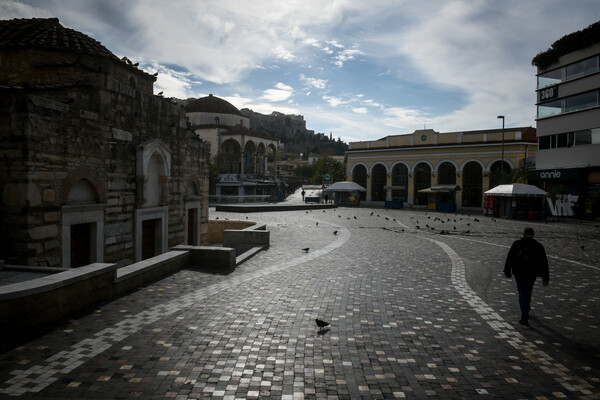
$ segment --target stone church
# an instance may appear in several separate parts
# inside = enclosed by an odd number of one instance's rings
[[[80,32],[63,27],[56,18],[45,19],[17,19],[0,21],[0,227],[0,258],[10,264],[76,267],[96,262],[107,262],[125,265],[160,254],[179,244],[200,245],[208,232],[208,166],[211,144],[198,138],[188,127],[185,109],[152,92],[156,76],[143,71],[125,57],[120,59],[100,43]]]

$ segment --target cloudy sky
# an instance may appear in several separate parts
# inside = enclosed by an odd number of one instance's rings
[[[276,111],[304,116],[308,129],[340,137],[345,141],[372,140],[391,135],[411,133],[424,127],[442,132],[499,128],[502,124],[496,115],[506,115],[506,126],[535,126],[535,102],[536,70],[531,64],[532,58],[562,36],[584,28],[600,19],[600,0],[367,0],[288,0],[284,1],[258,0],[0,0],[0,18],[58,17],[62,25],[83,32],[99,41],[119,57],[126,56],[149,73],[160,72],[154,92],[164,91],[165,97],[198,98],[211,93],[229,101],[238,108],[247,108],[266,114]]]

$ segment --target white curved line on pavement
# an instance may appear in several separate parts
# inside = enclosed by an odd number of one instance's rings
[[[452,266],[451,279],[453,285],[470,306],[478,313],[499,336],[504,339],[527,359],[553,378],[566,389],[571,392],[579,392],[588,396],[593,394],[589,389],[594,388],[583,379],[572,374],[569,369],[555,360],[549,355],[531,342],[526,340],[512,325],[507,322],[475,293],[469,286],[465,277],[465,267],[463,261],[453,249],[445,243],[432,239],[426,238],[441,247],[451,260]]]

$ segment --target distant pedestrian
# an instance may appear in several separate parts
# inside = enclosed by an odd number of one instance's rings
[[[543,285],[547,286],[549,282],[549,270],[547,257],[543,245],[538,242],[534,239],[535,234],[533,228],[529,227],[524,229],[522,238],[513,242],[506,259],[504,271],[505,277],[510,278],[514,274],[518,291],[521,314],[520,325],[528,326],[530,306],[533,287],[537,277],[541,277]]]
[[[304,202],[305,197],[305,193],[304,188],[301,192],[302,199]]]
[[[328,194],[325,194],[324,198],[325,202],[325,204],[328,204],[329,202],[329,198]]]

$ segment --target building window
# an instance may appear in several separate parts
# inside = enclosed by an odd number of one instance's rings
[[[598,95],[598,90],[587,92],[568,97],[561,99],[559,99],[544,103],[538,104],[538,119],[540,119],[566,113],[578,111],[593,108],[599,106]]]
[[[588,92],[579,94],[565,99],[565,112],[570,112],[577,111],[594,107],[598,105],[598,91]]]
[[[554,148],[581,146],[593,144],[600,144],[600,128],[596,128],[592,129],[589,129],[572,132],[562,133],[553,135],[543,136],[538,138],[538,150],[544,150]]]
[[[598,72],[598,55],[590,58],[582,60],[573,64],[566,66],[566,80],[576,79],[584,76],[592,74]]]
[[[538,117],[539,119],[561,114],[562,112],[562,105],[563,99],[559,99],[555,100],[549,102],[538,105]]]
[[[556,147],[558,148],[567,147],[567,133],[563,133],[556,135]]]
[[[538,75],[538,89],[540,89],[567,81],[579,78],[596,73],[600,71],[599,64],[599,56],[594,56],[560,68],[550,71]]]

